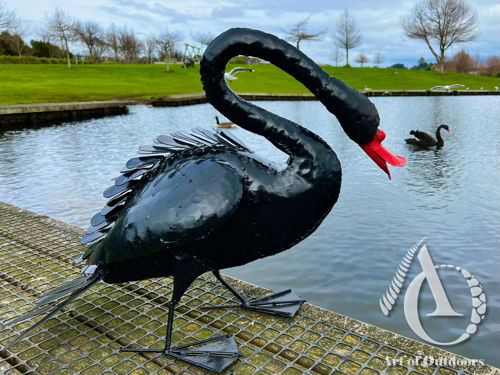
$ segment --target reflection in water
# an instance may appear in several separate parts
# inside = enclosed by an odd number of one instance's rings
[[[419,195],[424,196],[417,207],[424,209],[434,209],[441,208],[452,200],[454,193],[458,191],[462,188],[459,168],[457,168],[457,164],[460,164],[460,160],[453,160],[453,155],[444,148],[436,149],[437,148],[428,149],[416,148],[408,146],[409,152],[407,159],[407,166],[409,178],[405,181],[412,191]],[[434,197],[443,203],[435,205],[428,201]]]
[[[282,290],[291,287],[311,302],[408,336],[415,337],[405,322],[401,306],[397,307],[389,320],[379,311],[378,300],[390,281],[403,253],[415,242],[426,236],[435,264],[454,264],[468,269],[480,280],[490,299],[488,317],[471,340],[450,349],[473,358],[485,358],[488,363],[500,365],[497,354],[500,319],[500,276],[498,269],[500,258],[500,139],[498,131],[500,112],[500,97],[456,97],[374,98],[387,138],[383,143],[394,153],[406,157],[408,162],[405,168],[391,168],[391,182],[343,132],[334,117],[317,102],[257,102],[267,109],[296,121],[317,133],[332,146],[342,164],[343,179],[340,197],[332,212],[314,234],[287,252],[226,271],[233,275],[275,290]],[[172,108],[132,107],[129,115],[30,130],[0,132],[0,200],[83,227],[87,227],[90,217],[105,204],[102,193],[130,157],[135,156],[138,145],[149,144],[157,135],[198,126],[212,127],[215,111],[209,104]],[[412,128],[432,133],[440,122],[449,124],[452,132],[446,133],[445,146],[439,150],[417,150],[409,147],[404,140]],[[287,157],[267,141],[240,128],[231,131],[268,159],[284,162]],[[458,275],[443,273],[442,279],[453,306],[465,314],[470,314],[470,296],[463,295]],[[448,337],[450,327],[432,327],[436,337]],[[410,278],[420,272],[417,264],[412,266]],[[423,293],[423,307],[431,296]]]

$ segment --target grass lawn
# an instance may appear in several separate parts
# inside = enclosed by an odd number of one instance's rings
[[[165,72],[165,65],[128,65],[124,64],[82,65],[74,65],[69,70],[66,65],[10,64],[2,64],[0,72],[0,104],[10,104],[79,101],[117,99],[146,98],[177,94],[202,92],[198,65],[194,68],[184,69],[177,65],[171,65],[171,72]],[[418,71],[384,68],[349,68],[325,66],[324,70],[329,74],[342,80],[354,88],[362,90],[365,86],[375,90],[401,90],[428,89],[433,86],[460,83],[471,89],[493,90],[495,86],[500,86],[500,78],[451,73],[441,74],[430,71]],[[251,65],[256,73],[240,73],[237,80],[230,83],[231,88],[238,92],[305,93],[309,91],[292,77],[272,65]],[[236,66],[228,66],[228,70]]]

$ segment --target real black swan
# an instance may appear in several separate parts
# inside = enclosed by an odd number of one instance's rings
[[[444,141],[440,133],[442,128],[449,132],[449,125],[442,124],[437,127],[436,133],[436,139],[427,133],[417,130],[410,130],[410,134],[416,138],[409,138],[405,139],[406,143],[422,147],[430,147],[434,146],[441,147],[444,145]]]

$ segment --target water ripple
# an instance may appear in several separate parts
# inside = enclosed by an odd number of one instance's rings
[[[415,338],[405,321],[400,305],[389,320],[379,312],[378,300],[387,287],[402,256],[413,243],[427,235],[429,248],[436,263],[457,264],[473,272],[481,281],[490,298],[488,318],[473,338],[449,350],[475,358],[485,358],[488,363],[500,366],[496,353],[500,320],[500,251],[500,137],[498,132],[500,105],[498,97],[421,97],[415,98],[374,98],[381,117],[381,127],[388,135],[384,144],[394,152],[407,157],[408,163],[405,168],[391,168],[393,178],[391,182],[342,131],[336,120],[318,102],[258,102],[265,108],[289,118],[315,131],[335,149],[343,168],[343,185],[338,203],[315,233],[289,251],[228,271],[233,275],[276,290],[292,287],[311,302]],[[155,136],[196,126],[212,127],[215,111],[209,104],[174,108],[132,107],[130,115],[28,130],[0,132],[0,200],[32,210],[85,228],[90,218],[104,203],[102,192],[141,144],[149,144]],[[440,122],[449,124],[452,132],[443,134],[445,145],[441,150],[415,150],[404,142],[412,128],[432,133]],[[233,132],[266,157],[282,163],[287,157],[265,139],[238,128]],[[443,281],[456,307],[470,304],[454,275],[443,273]],[[439,338],[455,334],[462,325],[431,328]],[[421,301],[425,305],[433,302],[425,292]],[[418,262],[412,269],[414,276],[419,269]]]

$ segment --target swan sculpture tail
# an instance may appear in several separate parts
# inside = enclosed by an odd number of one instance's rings
[[[21,333],[22,334],[9,344],[6,348],[7,349],[15,345],[25,338],[33,331],[82,294],[98,282],[104,277],[104,272],[98,267],[93,274],[85,275],[70,281],[64,283],[48,292],[35,302],[35,306],[30,310],[25,313],[6,322],[5,325],[12,326],[17,323],[45,314],[45,316],[36,323]]]

